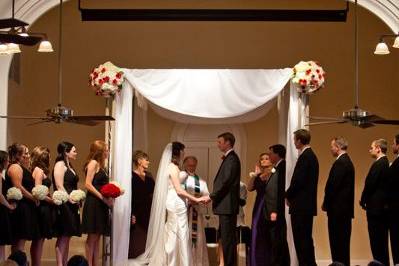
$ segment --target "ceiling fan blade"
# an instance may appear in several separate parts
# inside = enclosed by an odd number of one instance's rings
[[[17,34],[11,34],[3,32],[1,33],[0,34],[0,42],[5,43],[12,43],[26,45],[31,46],[35,45],[41,41],[43,39],[40,37],[34,36],[30,36],[24,37]]]
[[[393,120],[381,119],[383,120],[378,120],[372,121],[372,123],[379,124],[394,125],[399,125],[399,120]]]
[[[29,24],[23,21],[13,18],[9,18],[5,19],[0,19],[0,29],[6,28],[10,28],[14,27],[15,28],[17,27],[28,26]]]
[[[67,119],[63,121],[65,121],[65,122],[77,124],[81,125],[90,126],[94,126],[100,123],[93,120],[77,120],[71,119]]]
[[[34,122],[27,124],[27,126],[31,126],[45,123],[54,122],[54,120],[50,119],[45,119],[47,120],[43,120],[35,122]]]
[[[90,120],[99,121],[114,121],[115,119],[111,116],[96,116],[92,115],[94,116],[70,116],[69,118],[73,120],[80,121]]]
[[[341,118],[327,117],[311,116],[309,116],[309,119],[314,120],[322,120],[337,121],[342,121],[342,119]]]
[[[0,115],[0,118],[11,119],[33,119],[46,120],[49,118],[47,117],[42,117],[26,116],[6,116]]]
[[[373,114],[366,117],[367,122],[368,121],[372,121],[372,122],[376,121],[385,120],[385,119],[379,116]]]
[[[364,122],[362,123],[361,123],[358,125],[357,126],[364,129],[367,128],[375,126],[373,123],[375,122],[371,123],[372,122]]]
[[[335,124],[345,123],[349,121],[345,120],[338,120],[336,121],[328,121],[316,122],[312,122],[305,125],[306,126],[320,125]]]

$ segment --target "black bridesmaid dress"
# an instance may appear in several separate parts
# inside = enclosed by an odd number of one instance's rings
[[[75,236],[81,237],[81,227],[79,209],[79,204],[74,204],[67,202],[56,207],[56,214],[54,230],[57,237],[64,236],[70,237]],[[78,185],[79,177],[70,169],[68,167],[64,175],[64,180],[63,185],[65,190],[69,194],[74,190],[78,189]],[[55,181],[53,176],[53,182],[54,190],[56,190],[56,186]]]
[[[40,239],[39,217],[38,216],[37,207],[34,202],[24,197],[17,202],[17,206],[15,210],[11,214],[10,218],[12,226],[13,238],[15,240],[35,240]],[[31,192],[34,187],[35,183],[31,173],[29,170],[22,166],[21,167],[23,170],[22,185],[27,191]],[[7,189],[13,187],[10,177],[6,173],[6,185]]]
[[[82,232],[88,234],[99,234],[109,236],[110,234],[110,225],[109,208],[104,202],[94,195],[88,191],[87,195],[83,210],[82,227]],[[109,182],[109,177],[103,169],[100,169],[94,176],[92,183],[95,188],[100,191],[102,187]]]
[[[37,209],[38,209],[39,220],[39,224],[41,236],[42,238],[51,239],[54,235],[54,230],[55,214],[53,206],[54,205],[44,200],[41,200],[39,205]],[[52,183],[50,178],[47,177],[42,180],[42,185],[46,186],[50,191],[51,185]]]
[[[12,244],[12,235],[10,217],[11,211],[5,206],[1,204],[0,205],[0,245],[8,245]],[[0,174],[0,182],[2,182],[2,194],[6,199],[6,195],[7,191],[3,177]]]

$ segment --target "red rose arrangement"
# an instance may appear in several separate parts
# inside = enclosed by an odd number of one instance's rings
[[[105,185],[100,189],[100,192],[104,197],[109,198],[116,198],[123,194],[122,193],[121,188],[116,185],[112,183],[109,183]]]

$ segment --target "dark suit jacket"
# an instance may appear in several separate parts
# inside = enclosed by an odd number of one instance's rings
[[[399,212],[399,157],[394,160],[389,169],[389,179],[390,177],[389,183],[388,196],[388,200],[389,208],[398,212]]]
[[[212,205],[214,214],[221,215],[237,215],[239,208],[239,201],[240,197],[239,193],[240,189],[240,182],[241,166],[239,158],[237,154],[232,150],[226,157],[223,161],[214,180],[213,191],[210,195],[210,197],[212,200]]]
[[[323,208],[327,213],[328,216],[336,216],[352,218],[354,217],[354,195],[355,175],[355,171],[354,166],[348,154],[345,153],[340,156],[333,164],[330,170],[328,179],[326,184],[325,191],[325,195],[323,203]]]
[[[389,162],[386,155],[373,163],[370,169],[366,178],[363,192],[362,192],[360,204],[364,208],[370,213],[379,214],[387,207],[387,191],[389,179]]]
[[[289,214],[310,214],[316,216],[317,214],[317,188],[319,171],[319,167],[318,160],[316,156],[311,148],[306,148],[299,157],[295,166],[293,174],[290,185],[285,194],[285,196],[289,202],[290,205],[289,210]]]
[[[278,181],[279,177],[277,171],[271,175],[266,185],[265,190],[265,194],[264,198],[265,202],[264,207],[265,212],[264,212],[266,220],[270,220],[270,214],[274,212],[277,213],[278,211]],[[279,214],[277,214],[277,217],[279,217]]]

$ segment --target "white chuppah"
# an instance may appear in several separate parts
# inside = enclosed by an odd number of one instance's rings
[[[229,122],[246,114],[264,105],[278,97],[279,121],[279,141],[287,146],[287,169],[286,184],[289,185],[293,167],[298,153],[292,143],[293,132],[306,124],[306,104],[304,100],[307,96],[299,94],[292,84],[288,93],[283,89],[293,75],[292,68],[270,70],[266,69],[224,69],[172,69],[168,70],[148,69],[123,69],[125,80],[122,85],[122,91],[115,95],[114,108],[115,126],[113,132],[113,165],[112,169],[114,178],[126,189],[126,193],[117,199],[113,211],[113,265],[128,266],[128,256],[130,217],[131,182],[132,148],[132,108],[134,90],[151,103],[167,110],[189,117],[192,124],[199,118],[203,124],[204,119],[220,119],[229,118]],[[291,258],[295,258],[289,217],[287,217],[288,236]],[[294,266],[296,259],[291,259]],[[238,124],[241,119],[237,119]]]

